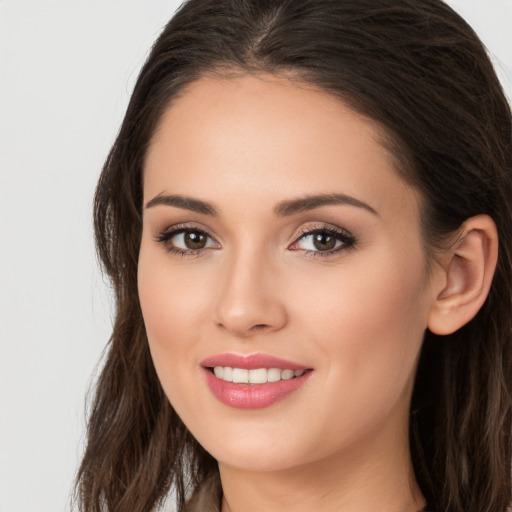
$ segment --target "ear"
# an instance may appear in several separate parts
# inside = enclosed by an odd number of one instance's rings
[[[495,224],[488,215],[479,215],[470,218],[461,226],[460,235],[458,239],[442,257],[442,261],[438,271],[442,273],[441,285],[434,292],[434,303],[429,313],[428,322],[428,327],[433,333],[441,335],[451,334],[471,320],[477,313],[483,304],[489,292],[496,266],[498,254],[498,236]]]

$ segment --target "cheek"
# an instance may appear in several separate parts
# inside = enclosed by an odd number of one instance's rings
[[[146,250],[143,243],[139,257],[138,280],[139,298],[153,363],[163,389],[174,408],[187,424],[198,422],[194,417],[194,408],[190,405],[195,403],[197,395],[193,386],[196,381],[193,377],[198,371],[199,357],[194,357],[193,340],[197,338],[197,332],[200,327],[201,309],[196,286],[183,277],[186,273],[170,266],[166,253],[162,251],[163,255],[153,250]]]
[[[138,274],[138,283],[139,297],[151,354],[157,375],[169,400],[187,425],[200,423],[201,415],[196,419],[196,412],[204,410],[205,404],[200,403],[203,398],[198,391],[203,382],[199,364],[204,358],[204,340],[211,340],[211,331],[207,332],[211,299],[211,291],[215,289],[215,272],[211,271],[210,265],[191,261],[173,259],[163,250],[154,247],[147,240],[143,240],[139,257]]]
[[[327,378],[331,384],[328,389],[341,389],[335,383],[342,384],[351,390],[344,398],[354,401],[354,407],[365,407],[376,412],[381,407],[391,407],[410,386],[413,380],[417,360],[426,327],[428,304],[423,267],[420,263],[415,267],[406,261],[401,261],[394,255],[383,255],[369,264],[347,268],[335,279],[317,280],[308,287],[312,292],[303,308],[302,315],[297,311],[296,318],[303,318],[301,330],[314,336],[316,347],[322,358],[329,361]]]
[[[138,273],[138,283],[139,297],[148,336],[150,343],[172,344],[178,348],[179,344],[187,344],[190,337],[200,325],[204,315],[204,298],[201,291],[206,285],[207,273],[195,271],[185,261],[181,264],[171,263],[168,255],[163,251],[147,248],[143,242],[139,258]],[[181,265],[188,267],[184,269]]]

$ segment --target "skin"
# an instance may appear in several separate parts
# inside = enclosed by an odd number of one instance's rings
[[[424,333],[437,298],[445,283],[444,272],[436,263],[429,278],[419,224],[420,195],[401,180],[393,166],[393,157],[381,143],[381,129],[331,96],[306,85],[268,76],[240,76],[233,78],[204,77],[190,86],[167,110],[149,148],[144,169],[144,205],[161,194],[178,194],[209,202],[219,214],[214,216],[164,204],[145,207],[138,276],[140,301],[156,371],[169,400],[194,436],[218,460],[224,494],[223,511],[274,511],[415,512],[425,505],[411,468],[408,438],[408,415],[415,372]],[[303,387],[270,407],[253,410],[229,408],[214,397],[205,382],[200,363],[207,357],[228,352],[239,354],[265,353],[299,363],[314,370]],[[361,201],[375,211],[349,204],[331,204],[285,216],[275,216],[274,209],[283,201],[326,193],[344,194]],[[348,231],[356,242],[324,257],[302,233],[327,226]],[[175,224],[208,233],[208,245],[199,253],[175,254],[168,250],[184,242],[177,236],[163,243],[156,238]]]

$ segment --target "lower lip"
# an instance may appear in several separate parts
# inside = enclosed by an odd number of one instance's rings
[[[303,386],[311,374],[311,371],[307,371],[301,376],[286,380],[282,380],[275,382],[270,382],[263,384],[244,384],[228,382],[218,378],[209,370],[205,368],[206,380],[208,385],[213,394],[219,401],[228,406],[243,409],[255,409],[267,407],[283,399]]]

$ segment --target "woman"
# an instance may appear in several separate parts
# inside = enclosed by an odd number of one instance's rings
[[[468,25],[440,0],[191,0],[182,6],[157,40],[136,84],[121,130],[108,158],[97,188],[95,218],[98,251],[116,291],[117,311],[113,335],[91,413],[87,448],[76,480],[82,510],[152,511],[174,487],[179,510],[266,511],[294,510],[503,512],[511,501],[510,335],[511,331],[511,113],[482,44]]]

